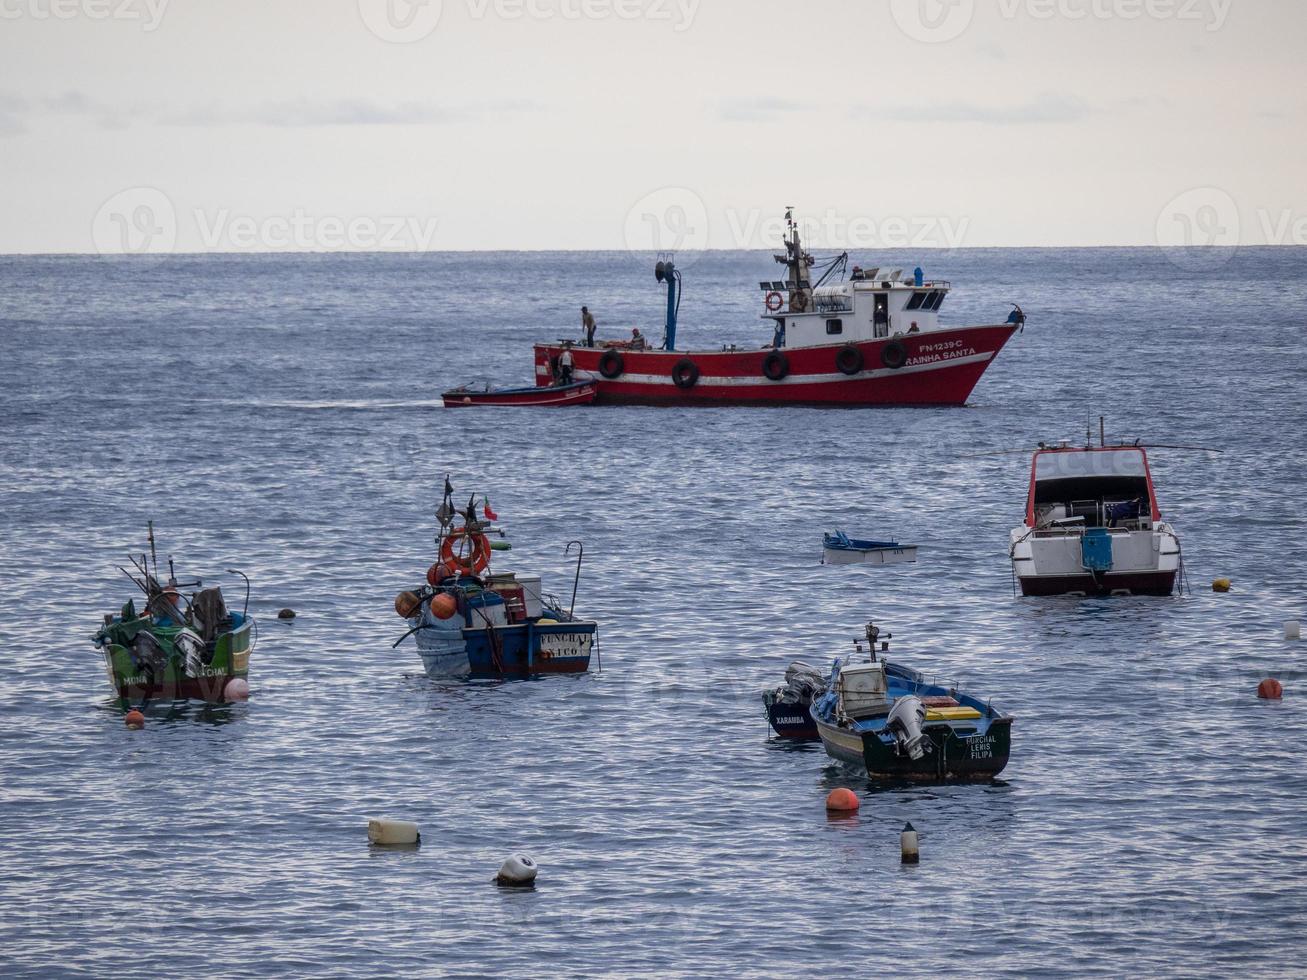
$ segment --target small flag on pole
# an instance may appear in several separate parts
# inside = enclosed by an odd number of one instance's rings
[[[486,518],[492,521],[498,520],[498,514],[492,510],[488,497],[484,498],[483,509]]]

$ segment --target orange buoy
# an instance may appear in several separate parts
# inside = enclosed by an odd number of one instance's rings
[[[826,809],[831,812],[856,812],[860,807],[860,800],[854,792],[846,788],[838,788],[830,792],[826,800]]]
[[[430,610],[437,619],[446,620],[453,616],[457,609],[457,603],[453,596],[447,593],[439,593],[431,599]]]
[[[429,568],[426,576],[428,584],[434,588],[439,587],[440,583],[451,574],[443,563],[434,563]]]
[[[1258,689],[1258,697],[1267,700],[1282,700],[1283,689],[1281,684],[1277,679],[1269,678],[1260,683]]]
[[[408,619],[417,614],[420,609],[421,603],[417,595],[411,592],[406,591],[400,593],[395,600],[395,612],[402,618]]]
[[[127,727],[131,729],[143,729],[145,725],[145,716],[140,710],[132,709],[125,714],[124,721]]]

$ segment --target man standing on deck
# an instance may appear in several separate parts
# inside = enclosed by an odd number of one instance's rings
[[[581,310],[582,318],[582,325],[585,332],[585,346],[591,348],[595,347],[594,340],[594,335],[596,328],[596,323],[594,318],[586,306],[582,306]]]
[[[571,341],[564,341],[561,352],[558,358],[558,385],[563,386],[573,384],[574,359],[571,350]]]

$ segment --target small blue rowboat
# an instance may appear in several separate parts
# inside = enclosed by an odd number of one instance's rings
[[[896,541],[882,541],[853,539],[841,531],[823,535],[823,564],[869,564],[882,565],[917,562],[918,545],[902,545]]]

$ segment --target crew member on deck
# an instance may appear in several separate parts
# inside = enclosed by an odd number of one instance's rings
[[[564,341],[561,353],[558,358],[558,385],[568,385],[573,383],[574,360],[571,350],[571,341]]]
[[[582,324],[585,334],[585,346],[591,348],[595,347],[594,336],[596,328],[596,322],[592,314],[589,312],[587,307],[583,305],[581,308],[581,318]]]
[[[641,350],[645,349],[647,345],[646,340],[638,328],[632,328],[632,337],[629,343],[629,348],[637,350]]]

